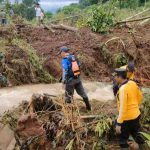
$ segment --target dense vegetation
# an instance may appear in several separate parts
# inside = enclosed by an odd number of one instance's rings
[[[80,28],[81,27],[85,26],[89,26],[94,32],[104,32],[108,31],[111,26],[113,26],[116,21],[124,19],[129,16],[136,13],[149,5],[149,0],[130,0],[126,1],[120,0],[80,0],[79,3],[80,4],[73,4],[69,6],[65,6],[65,7],[59,10],[53,18],[55,20],[63,20],[63,18],[70,16],[70,17],[68,20],[68,24],[75,25]],[[65,23],[66,23],[66,19],[65,18]]]
[[[22,4],[21,2],[20,4],[18,0],[15,1],[15,4],[11,4],[8,0],[1,0],[1,3],[2,1],[5,5],[7,13],[9,14],[10,9],[13,9],[14,13],[22,17],[27,19],[28,20],[32,20],[35,16],[34,3],[38,1],[39,0],[22,0]]]
[[[72,4],[68,6],[66,6],[58,10],[56,14],[53,15],[51,12],[46,12],[46,21],[50,21],[50,19],[55,21],[56,20],[59,22],[64,22],[74,26],[80,27],[87,26],[91,28],[94,32],[105,32],[109,31],[109,28],[114,25],[115,21],[123,19],[131,15],[129,13],[133,14],[133,12],[137,12],[142,9],[148,5],[149,5],[149,0],[130,0],[126,1],[122,0],[79,0],[79,4]],[[11,8],[13,9],[15,14],[19,15],[28,20],[33,20],[35,17],[35,13],[34,6],[35,2],[37,2],[40,0],[23,0],[22,3],[18,3],[18,1],[14,2],[16,3],[12,5],[7,0],[6,3],[6,9],[8,13]],[[1,2],[5,0],[0,0],[0,2]],[[70,19],[66,19],[64,18],[69,18]]]

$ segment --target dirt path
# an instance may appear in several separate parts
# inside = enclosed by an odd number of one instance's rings
[[[48,93],[56,96],[64,93],[63,89],[61,88],[61,84],[57,84],[59,83],[55,84],[46,84],[28,85],[20,86],[16,87],[6,88],[0,89],[0,113],[2,113],[7,110],[14,106],[18,105],[22,100],[29,100],[32,94],[35,93]],[[103,83],[97,82],[85,82],[84,85],[90,99],[103,100],[101,101],[113,100],[113,94],[111,89],[111,85]],[[76,94],[75,97],[78,97]]]

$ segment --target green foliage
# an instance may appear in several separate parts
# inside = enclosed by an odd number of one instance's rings
[[[150,134],[149,134],[142,132],[141,133],[146,139],[150,141]]]
[[[103,137],[105,133],[106,133],[110,130],[112,123],[110,118],[102,117],[104,118],[101,118],[99,122],[97,124],[95,129],[95,133],[97,134],[99,138]]]
[[[146,140],[149,147],[150,147],[150,134],[142,132],[140,132],[144,137]]]
[[[63,13],[65,15],[74,15],[79,13],[80,12],[80,8],[78,4],[72,4],[68,6],[65,6],[61,9],[58,10],[57,13]]]
[[[137,0],[130,0],[126,1],[120,0],[120,8],[130,8],[134,9],[138,7],[139,5],[139,1]]]
[[[26,8],[24,4],[14,4],[13,7],[14,13],[18,15],[23,17],[24,15],[25,17],[25,12]]]
[[[138,0],[140,6],[142,6],[146,5],[146,2],[147,4],[150,0]]]
[[[114,64],[115,62],[114,66],[119,67],[127,64],[128,61],[127,58],[124,53],[119,53],[115,55],[114,60]]]
[[[77,19],[76,25],[78,28],[82,28],[83,27],[88,26],[89,17],[91,16],[92,12],[97,6],[95,5],[93,5],[86,8],[87,9],[82,10],[82,13],[78,20]]]
[[[27,6],[30,7],[31,7],[34,2],[33,0],[22,0],[22,3]]]
[[[119,0],[120,8],[127,8],[134,9],[140,6],[142,6],[146,4],[149,0],[130,0],[126,1],[122,0]]]
[[[11,5],[9,2],[5,4],[5,6],[7,13],[9,13],[11,8],[13,9],[15,14],[27,19],[28,20],[32,20],[35,16],[35,11],[33,6],[34,2],[34,0],[23,0],[22,3],[20,3],[16,2],[15,4]]]
[[[9,12],[11,8],[11,4],[10,3],[6,3],[5,6],[6,13],[10,13]]]
[[[13,7],[14,13],[23,17],[24,18],[26,18],[28,20],[32,20],[35,16],[35,11],[33,7],[28,7],[24,4],[23,3],[19,4],[14,4]]]
[[[53,16],[53,20],[58,20],[60,24],[61,23],[65,22],[65,24],[74,25],[75,25],[78,19],[79,18],[74,16],[78,16],[81,15],[81,9],[80,9],[78,4],[71,4],[70,6],[66,6],[63,8],[58,10],[56,14]]]
[[[92,31],[101,33],[106,32],[108,31],[111,26],[113,26],[114,23],[115,11],[113,3],[108,3],[104,5],[100,5],[92,10],[92,15],[89,19],[88,21],[88,25],[91,27]]]
[[[47,82],[52,81],[55,79],[43,69],[42,63],[40,59],[37,55],[35,50],[34,50],[32,46],[29,45],[26,41],[17,39],[14,39],[13,42],[15,45],[19,46],[19,47],[27,52],[31,63],[34,67],[35,69],[36,67],[36,71],[39,77],[39,80],[42,82]]]
[[[52,18],[53,16],[54,15],[50,12],[46,12],[45,15],[48,20]]]
[[[74,139],[72,139],[66,147],[65,150],[73,150]]]
[[[141,114],[141,120],[143,124],[147,124],[150,128],[150,116],[149,118],[150,114],[150,94],[146,94],[145,93],[144,98],[141,108],[141,112],[142,116]]]
[[[35,16],[35,10],[32,6],[31,8],[26,8],[25,10],[25,14],[26,15],[22,16],[28,20],[32,20]]]
[[[91,5],[98,4],[98,3],[104,1],[102,0],[79,0],[79,5],[80,3],[81,8],[84,8]]]
[[[92,149],[93,150],[106,150],[106,146],[107,144],[105,140],[101,139],[99,141],[94,143]]]

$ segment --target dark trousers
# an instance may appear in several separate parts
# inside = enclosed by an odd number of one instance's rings
[[[6,24],[6,19],[2,19],[2,23],[1,21],[2,25]]]
[[[121,126],[121,134],[119,135],[120,137],[119,144],[121,148],[127,148],[129,147],[128,142],[129,136],[132,135],[132,136],[136,142],[140,145],[145,143],[145,141],[142,137],[142,135],[141,137],[139,133],[140,131],[140,124],[139,119],[140,121],[140,115],[139,117],[133,120],[126,121],[125,120]]]
[[[81,96],[83,99],[85,103],[88,110],[91,110],[91,107],[89,102],[88,97],[85,91],[81,81],[80,78],[75,78],[77,79],[73,79],[67,83],[66,84],[65,95],[65,99],[66,103],[71,103],[72,99],[73,99],[74,91],[75,89],[77,93],[77,94]]]

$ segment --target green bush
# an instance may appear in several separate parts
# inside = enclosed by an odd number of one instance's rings
[[[48,20],[52,18],[53,16],[54,15],[50,12],[46,12],[45,15],[46,19],[48,19]]]
[[[91,5],[97,4],[101,2],[102,3],[104,3],[110,0],[79,0],[79,5],[80,3],[81,8],[84,8]]]
[[[77,19],[76,26],[79,28],[83,27],[88,26],[89,17],[91,16],[93,11],[97,6],[98,5],[92,5],[86,8],[87,9],[82,10],[82,13],[78,20]]]
[[[124,53],[118,53],[120,54],[116,54],[114,58],[114,64],[115,62],[114,66],[116,67],[119,67],[127,64],[128,61]]]
[[[63,13],[65,15],[72,15],[79,14],[80,10],[81,10],[78,4],[72,4],[68,6],[65,6],[61,9],[58,10],[57,13]]]
[[[100,33],[105,32],[107,32],[111,26],[113,26],[114,23],[115,11],[113,3],[106,3],[108,4],[100,5],[97,7],[96,7],[92,10],[92,14],[88,21],[88,25],[91,27],[92,31]]]
[[[28,20],[32,20],[35,16],[35,12],[34,7],[28,7],[24,4],[22,3],[20,4],[14,4],[13,7],[14,13],[22,17],[27,19]]]
[[[140,4],[142,4],[144,0],[127,0],[129,1],[120,0],[120,8],[128,8],[133,9],[137,8]]]
[[[150,114],[150,92],[149,94],[145,94],[144,97],[141,108],[141,115],[142,113],[141,118],[142,124],[147,124],[150,128],[150,116],[149,118]]]

